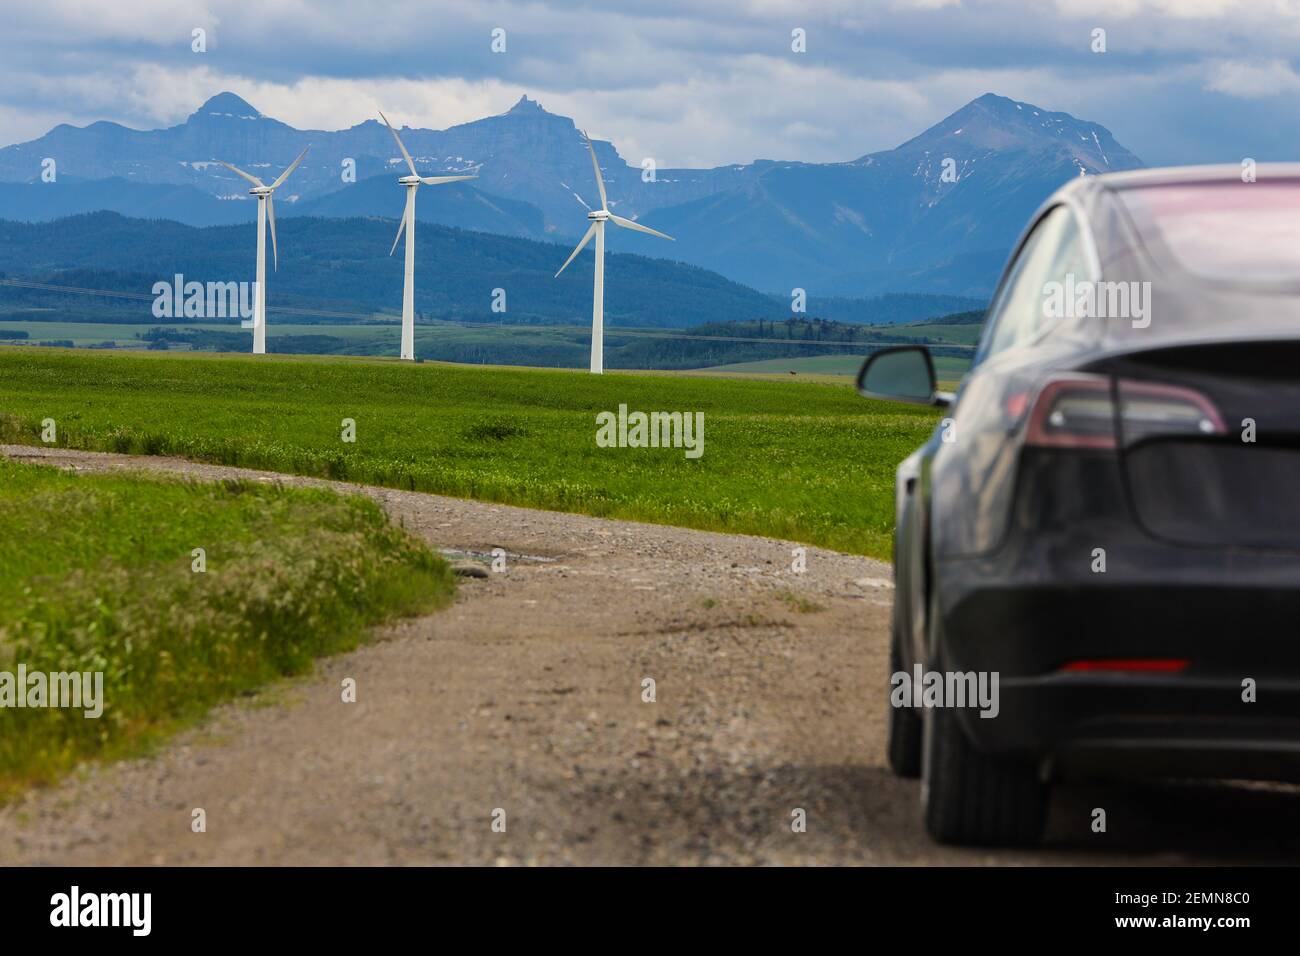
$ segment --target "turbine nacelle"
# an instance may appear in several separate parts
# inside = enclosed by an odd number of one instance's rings
[[[420,176],[413,160],[398,134],[381,111],[381,117],[391,134],[409,171],[409,175],[402,175],[397,182],[407,188],[405,207],[394,242],[390,250],[391,257],[405,232],[406,239],[401,342],[400,359],[414,361],[414,258],[415,204],[418,187],[422,185],[433,186],[476,178],[468,175]]]
[[[604,284],[604,250],[605,222],[611,222],[617,226],[671,240],[672,237],[609,211],[606,190],[594,148],[584,130],[583,137],[589,152],[600,200],[600,209],[591,209],[581,197],[574,193],[575,199],[588,209],[587,215],[590,225],[583,237],[556,274],[557,278],[586,246],[592,238],[596,238],[590,371],[594,374],[603,373],[603,306]]]
[[[257,214],[257,235],[256,288],[253,321],[253,354],[265,353],[265,284],[264,280],[265,264],[265,227],[269,223],[274,266],[278,271],[278,250],[274,201],[273,194],[289,177],[302,161],[310,148],[310,144],[297,157],[269,186],[260,178],[229,163],[219,160],[221,165],[252,185],[248,193],[258,199]]]

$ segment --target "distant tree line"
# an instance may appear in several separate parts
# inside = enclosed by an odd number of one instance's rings
[[[248,224],[196,228],[169,221],[134,219],[103,211],[48,223],[0,222],[0,260],[9,276],[51,284],[142,295],[147,298],[93,297],[0,285],[0,310],[29,312],[28,321],[93,316],[93,321],[153,323],[150,292],[154,283],[181,274],[188,281],[243,281],[253,279],[252,230]],[[427,318],[489,324],[557,324],[590,321],[592,292],[590,254],[584,253],[559,280],[553,275],[567,254],[567,246],[422,223],[416,309]],[[389,257],[394,225],[389,220],[289,217],[279,226],[279,269],[268,277],[269,306],[373,315],[401,310],[402,257]],[[719,322],[782,321],[791,313],[791,299],[764,294],[700,267],[631,254],[612,253],[607,257],[605,314],[608,324],[645,328],[679,328]],[[809,297],[808,309],[830,321],[853,323],[914,321],[970,307],[976,301],[954,296],[905,293],[862,299]],[[294,317],[295,324],[314,321],[311,316]],[[504,302],[505,312],[493,311],[494,302]]]
[[[764,360],[834,354],[860,354],[878,346],[899,341],[897,332],[822,319],[790,318],[778,321],[765,319],[709,324],[660,336],[612,327],[606,329],[606,365],[611,368],[686,369]],[[566,329],[554,329],[541,341],[537,333],[487,327],[472,333],[472,342],[451,334],[441,341],[437,335],[417,338],[417,358],[468,363],[569,367],[584,367],[589,357],[589,334]],[[153,350],[178,348],[232,352],[247,352],[252,344],[250,331],[214,331],[158,325],[136,336]],[[276,334],[273,328],[267,339],[268,352],[288,354],[391,354],[392,342],[375,338],[334,336],[327,334]],[[969,358],[969,350],[953,346],[938,337],[910,337],[909,341],[930,345],[934,354]],[[934,320],[934,324],[967,324],[983,313],[971,312]]]

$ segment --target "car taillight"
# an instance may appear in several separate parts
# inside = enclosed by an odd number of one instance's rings
[[[1191,436],[1205,437],[1220,436],[1227,433],[1222,416],[1212,401],[1201,393],[1186,387],[1123,379],[1115,382],[1103,375],[1071,374],[1051,379],[1040,389],[1029,410],[1025,444],[1037,447],[1112,450],[1118,447],[1120,437],[1125,447],[1147,438]],[[1008,412],[1013,410],[1009,401]]]
[[[1178,673],[1187,669],[1190,663],[1188,659],[1093,659],[1071,661],[1061,669],[1066,672],[1115,672]]]
[[[1113,404],[1110,379],[1103,376],[1076,375],[1049,380],[1040,390],[1030,409],[1025,441],[1028,446],[1085,449],[1114,449],[1116,445]]]
[[[1228,432],[1218,409],[1209,398],[1198,392],[1185,387],[1120,379],[1118,386],[1120,413],[1120,427],[1124,445],[1128,446],[1149,437],[1208,436],[1222,436]]]

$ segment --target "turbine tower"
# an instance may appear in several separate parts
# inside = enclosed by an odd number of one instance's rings
[[[269,217],[275,271],[278,271],[278,256],[273,197],[274,190],[283,184],[300,163],[310,149],[310,144],[279,177],[268,187],[262,180],[228,163],[218,162],[254,185],[249,193],[258,199],[257,226],[257,253],[253,324],[253,354],[265,354],[265,343],[266,314],[265,305],[265,228]]]
[[[440,176],[422,177],[418,174],[411,156],[395,131],[381,111],[380,115],[388,127],[410,171],[410,175],[399,178],[398,182],[407,189],[404,213],[390,253],[392,255],[405,230],[406,234],[401,345],[400,358],[404,360],[414,360],[414,294],[415,208],[416,192],[421,185],[436,185],[477,178],[473,176]]]
[[[605,188],[598,163],[589,138],[584,130],[583,135],[590,153],[601,202],[600,210],[593,210],[579,197],[579,201],[588,208],[589,229],[564,264],[556,274],[557,278],[594,236],[596,237],[594,280],[591,353],[590,360],[590,373],[603,374],[603,303],[604,281],[604,230],[606,221],[613,221],[616,225],[670,240],[674,238],[635,222],[611,213],[608,208]]]

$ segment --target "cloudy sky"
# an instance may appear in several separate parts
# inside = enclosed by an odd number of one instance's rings
[[[653,0],[584,2],[551,0],[47,0],[35,3],[0,0],[5,8],[0,39],[0,145],[36,138],[60,121],[81,125],[105,118],[142,129],[176,124],[216,91],[233,90],[265,113],[299,127],[338,129],[372,117],[381,106],[393,121],[436,129],[506,110],[524,92],[614,143],[626,157],[653,156],[666,166],[708,166],[766,158],[835,161],[894,146],[987,91],[1099,122],[1149,164],[1300,158],[1300,0]],[[194,29],[206,30],[207,51],[191,50]],[[492,52],[492,32],[505,30],[505,53]],[[806,32],[806,53],[791,50],[795,29]],[[1105,30],[1105,53],[1092,51],[1098,28]]]

